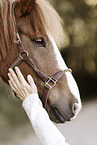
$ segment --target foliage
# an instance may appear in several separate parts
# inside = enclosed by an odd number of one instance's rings
[[[64,22],[64,29],[66,37],[65,42],[64,48],[62,51],[63,54],[68,65],[73,69],[75,73],[82,72],[83,74],[87,73],[92,76],[95,77],[97,77],[97,55],[96,57],[97,51],[97,28],[97,0],[59,0],[51,0],[51,2],[59,13],[62,18]]]

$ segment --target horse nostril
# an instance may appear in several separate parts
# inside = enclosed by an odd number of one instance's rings
[[[73,106],[72,110],[74,115],[76,115],[77,109],[78,104],[76,103],[74,103]]]

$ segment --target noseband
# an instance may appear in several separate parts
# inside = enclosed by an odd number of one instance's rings
[[[37,75],[44,83],[44,89],[42,101],[43,103],[43,105],[46,109],[47,103],[49,92],[56,84],[61,77],[63,76],[64,72],[65,71],[65,72],[70,71],[71,73],[71,69],[68,69],[67,67],[67,69],[63,71],[60,71],[56,73],[50,77],[49,77],[44,73],[37,68],[34,62],[30,56],[29,55],[27,51],[25,51],[24,47],[21,41],[18,32],[17,35],[17,41],[13,41],[17,44],[19,53],[18,57],[14,60],[14,61],[10,67],[13,68],[16,66],[20,65],[22,62],[25,62],[28,66],[32,68]]]

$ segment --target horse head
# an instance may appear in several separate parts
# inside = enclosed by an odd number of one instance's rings
[[[35,64],[35,66],[45,74],[48,76],[52,76],[52,75],[57,73],[58,72],[64,72],[63,74],[58,80],[56,84],[49,92],[46,107],[46,109],[51,119],[52,120],[57,123],[64,123],[65,121],[69,121],[76,117],[81,108],[81,103],[79,91],[76,83],[71,73],[67,67],[58,49],[57,44],[59,47],[59,45],[63,40],[62,41],[63,34],[63,30],[61,24],[61,20],[58,14],[57,13],[49,3],[45,0],[16,0],[14,3],[10,0],[5,1],[1,3],[0,10],[1,10],[0,17],[0,37],[1,35],[0,50],[1,53],[0,58],[0,66],[1,64],[0,72],[0,76],[1,76],[3,80],[7,82],[8,78],[7,77],[8,69],[10,66],[18,56],[19,52],[18,51],[18,46],[15,42],[17,38],[17,32],[25,50],[29,53],[29,57],[32,59]],[[40,99],[42,100],[43,96],[44,87],[44,82],[37,76],[36,72],[23,61],[20,63],[19,67],[25,77],[26,78],[28,74],[32,75],[36,85],[37,86]],[[53,80],[52,82],[49,83],[53,83]]]

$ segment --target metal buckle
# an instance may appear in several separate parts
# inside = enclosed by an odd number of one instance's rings
[[[72,70],[70,68],[66,68],[68,69],[64,70],[64,74],[66,72],[70,72],[72,75]]]
[[[45,83],[45,87],[46,87],[50,89],[54,87],[55,86],[57,81],[52,78],[53,77],[48,77],[48,79]],[[54,84],[52,85],[48,84],[51,82]]]
[[[28,52],[27,51],[23,51],[19,53],[19,57],[23,60],[25,60],[28,56]],[[25,56],[23,58],[23,53]]]

